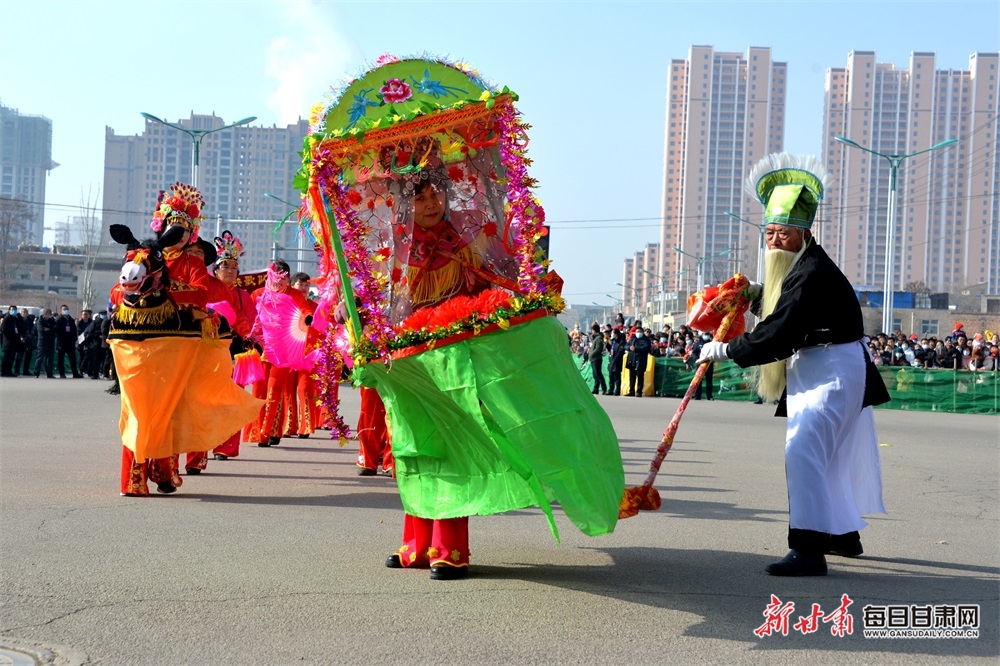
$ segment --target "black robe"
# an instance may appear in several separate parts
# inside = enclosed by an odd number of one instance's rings
[[[850,282],[815,240],[810,240],[809,245],[798,261],[789,271],[782,284],[782,292],[772,313],[758,324],[753,331],[739,336],[729,343],[728,354],[741,368],[765,364],[790,358],[797,350],[827,344],[844,344],[861,341],[864,336],[863,317],[858,298]],[[869,360],[863,345],[859,345],[859,353],[865,356],[867,369],[864,406],[882,404],[890,399],[876,366]],[[784,415],[784,395],[778,408],[778,415]]]

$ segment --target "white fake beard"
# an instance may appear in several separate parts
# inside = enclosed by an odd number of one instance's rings
[[[761,320],[773,313],[782,292],[781,286],[788,273],[801,257],[809,242],[804,242],[802,248],[796,252],[777,249],[768,249],[765,254],[765,272],[762,297]],[[758,379],[757,394],[767,402],[772,402],[779,399],[784,391],[786,383],[786,359],[760,366]]]

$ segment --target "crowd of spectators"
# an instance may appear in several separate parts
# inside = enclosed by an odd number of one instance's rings
[[[0,377],[30,376],[65,377],[68,371],[75,378],[109,378],[111,374],[111,355],[107,341],[110,319],[106,311],[84,310],[78,319],[73,317],[67,305],[62,305],[58,317],[48,308],[39,316],[22,312],[15,306],[10,306],[0,325],[2,353]],[[626,320],[620,312],[614,324],[599,325],[595,321],[586,335],[577,324],[569,334],[571,350],[583,363],[603,363],[603,355],[609,355],[609,381],[596,391],[618,395],[622,371],[631,369],[639,359],[633,350],[638,332],[644,341],[640,345],[644,350],[648,341],[648,356],[682,359],[692,370],[704,343],[712,338],[710,333],[696,331],[684,325],[673,328],[667,324],[657,332],[637,321]],[[882,332],[871,336],[869,347],[876,365],[976,371],[1000,371],[1000,334],[989,330],[968,335],[961,322],[956,322],[954,330],[946,337],[908,335],[898,330],[891,335]]]
[[[670,357],[688,361],[693,353],[696,361],[705,334],[711,339],[711,335],[699,332],[682,325],[674,331],[670,325],[666,325],[658,332],[643,326],[641,321],[630,322],[626,324],[624,318],[619,314],[620,321],[615,324],[609,324],[599,327],[603,341],[605,351],[610,354],[614,331],[618,331],[627,344],[632,342],[637,331],[642,331],[644,337],[650,341],[650,355],[657,357]],[[570,333],[570,345],[574,354],[583,357],[588,357],[592,344],[592,335],[582,335],[578,325]]]
[[[919,337],[915,334],[908,335],[898,330],[891,335],[880,333],[871,336],[869,346],[876,365],[978,371],[1000,371],[1000,335],[990,330],[971,334],[966,333],[961,322],[956,322],[954,330],[947,336],[939,339],[935,336]],[[683,360],[691,370],[700,355],[702,345],[711,339],[711,332],[700,332],[683,325],[676,328],[666,324],[659,332],[643,326],[641,321],[630,322],[619,313],[615,323],[601,326],[594,321],[588,334],[582,333],[578,324],[569,334],[571,350],[582,359],[581,368],[588,361],[593,363],[605,354],[611,354],[609,373],[614,371],[615,338],[619,336],[625,349],[632,345],[638,330],[651,342],[649,354],[655,357],[675,358]],[[594,344],[601,344],[601,350],[595,350]],[[631,368],[626,359],[624,369]],[[610,394],[615,388],[609,382]]]
[[[658,331],[644,326],[640,320],[632,321],[619,314],[615,323],[602,326],[593,321],[589,333],[582,332],[577,324],[569,334],[569,341],[572,352],[581,358],[581,369],[589,363],[593,370],[595,394],[618,395],[642,397],[644,377],[648,356],[674,358],[684,361],[688,368],[693,370],[700,355],[702,346],[712,338],[711,332],[699,332],[683,324],[675,330],[668,324]],[[610,376],[606,386],[601,369],[604,355],[609,355],[607,370]],[[628,392],[620,391],[623,371],[628,373]],[[711,380],[707,378],[707,398],[712,400]],[[700,389],[695,399],[700,399]]]
[[[92,379],[110,378],[112,361],[107,338],[110,327],[110,318],[105,310],[95,314],[89,309],[83,310],[79,318],[74,318],[68,305],[61,305],[58,316],[46,307],[39,316],[21,311],[15,306],[9,306],[0,324],[2,355],[0,362],[0,377],[32,376],[38,378],[43,372],[47,378],[66,378],[68,371],[73,379],[88,376]]]
[[[1000,337],[997,333],[987,330],[970,335],[966,333],[961,322],[956,322],[954,330],[947,336],[941,339],[931,336],[920,338],[915,334],[908,335],[898,330],[891,336],[881,332],[871,338],[869,345],[876,364],[883,366],[912,367],[931,369],[937,368],[955,370],[984,371],[1000,371]]]

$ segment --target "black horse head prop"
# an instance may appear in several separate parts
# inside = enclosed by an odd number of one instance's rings
[[[161,246],[158,241],[150,239],[139,242],[127,226],[115,224],[110,226],[110,234],[116,242],[126,245],[126,251],[119,279],[119,284],[127,303],[134,304],[148,294],[169,285],[169,277]]]

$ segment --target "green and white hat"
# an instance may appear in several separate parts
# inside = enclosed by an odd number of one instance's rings
[[[745,190],[758,199],[765,207],[764,224],[779,224],[809,229],[814,221],[819,204],[832,178],[819,159],[814,156],[795,156],[788,153],[775,153],[764,158],[753,167],[745,182]]]

